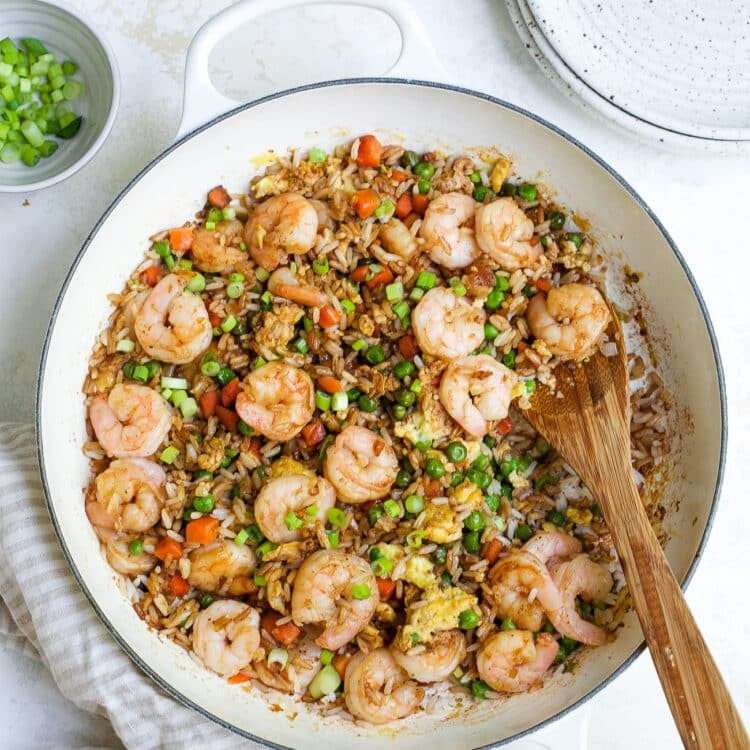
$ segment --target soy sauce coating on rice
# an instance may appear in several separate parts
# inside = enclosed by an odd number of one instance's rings
[[[92,479],[86,493],[87,513],[111,566],[131,581],[132,605],[143,620],[185,647],[195,660],[230,682],[289,692],[327,712],[373,723],[395,722],[420,710],[440,714],[469,695],[478,700],[533,689],[554,668],[573,668],[578,650],[611,640],[627,601],[607,527],[588,490],[522,417],[535,387],[555,387],[552,371],[559,359],[579,359],[609,348],[601,261],[593,241],[535,185],[514,178],[510,161],[492,148],[479,156],[413,152],[366,134],[329,152],[292,150],[252,178],[247,193],[231,194],[221,185],[209,191],[204,209],[185,225],[155,234],[144,259],[114,301],[109,325],[96,341],[83,390],[87,398]],[[645,493],[652,470],[669,450],[668,419],[660,378],[646,360],[632,354],[634,467]]]

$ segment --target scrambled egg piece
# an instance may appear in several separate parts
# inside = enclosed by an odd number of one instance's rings
[[[424,598],[428,603],[417,609],[407,611],[407,619],[405,624],[397,637],[398,643],[403,650],[407,650],[418,643],[426,643],[432,640],[435,633],[441,631],[451,630],[459,627],[459,614],[468,609],[472,609],[480,616],[480,611],[477,598],[459,588],[452,587],[442,590],[436,586],[425,592]]]
[[[268,468],[268,474],[269,478],[275,478],[292,475],[300,475],[314,477],[315,473],[299,462],[287,456],[282,456]]]
[[[469,503],[477,510],[484,510],[483,493],[476,485],[468,481],[465,481],[456,488],[452,496],[451,501],[453,505],[463,505]]]
[[[406,563],[406,569],[404,575],[405,580],[423,589],[428,589],[437,585],[437,579],[433,571],[433,565],[430,559],[425,556],[411,556]]]
[[[568,507],[566,513],[567,518],[577,525],[590,525],[593,518],[593,515],[591,511],[587,509],[579,509],[571,507]]]
[[[403,549],[401,546],[387,543],[378,543],[375,547],[380,551],[383,556],[395,564],[405,554]]]
[[[279,194],[285,192],[289,189],[289,181],[280,175],[276,174],[272,175],[267,175],[258,180],[252,187],[256,199]]]
[[[490,175],[490,182],[492,189],[495,193],[499,193],[510,172],[511,164],[510,160],[504,156],[500,156],[493,166]]]
[[[522,397],[527,396],[525,381],[518,379],[512,389],[511,394],[511,399],[521,398]]]
[[[508,480],[514,488],[523,488],[529,486],[529,482],[526,476],[518,472],[513,472],[508,476]]]
[[[463,522],[457,518],[455,511],[448,505],[435,505],[429,502],[425,508],[425,520],[423,528],[426,538],[435,543],[442,544],[456,541],[461,538]]]

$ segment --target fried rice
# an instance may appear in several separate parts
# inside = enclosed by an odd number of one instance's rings
[[[536,538],[563,533],[612,577],[608,593],[593,600],[575,599],[575,615],[613,638],[628,603],[623,576],[604,520],[595,499],[570,468],[528,424],[522,414],[535,387],[554,387],[555,356],[543,339],[534,336],[526,314],[531,298],[571,284],[593,285],[603,293],[606,269],[596,244],[574,217],[545,197],[543,189],[514,176],[512,163],[499,153],[446,155],[437,151],[419,154],[363,136],[331,152],[290,150],[251,178],[248,191],[231,195],[220,185],[210,191],[204,208],[182,227],[158,232],[121,292],[109,296],[114,309],[93,349],[83,390],[89,411],[124,384],[151,388],[168,414],[163,440],[139,460],[162,467],[163,485],[154,516],[135,532],[116,512],[135,490],[127,482],[105,498],[95,481],[116,462],[140,455],[111,447],[92,415],[87,425],[92,480],[83,495],[108,563],[128,581],[134,609],[145,623],[185,647],[197,663],[253,690],[290,692],[324,712],[380,723],[383,715],[346,697],[365,655],[427,655],[446,631],[459,632],[465,646],[450,673],[419,681],[398,666],[378,688],[378,699],[387,709],[398,686],[412,686],[408,712],[447,710],[446,696],[493,698],[504,693],[479,673],[477,656],[498,633],[524,632],[499,595],[492,569]],[[484,436],[471,435],[446,411],[440,385],[449,360],[423,352],[414,330],[414,309],[435,288],[443,288],[481,312],[483,339],[470,355],[486,354],[512,372],[514,383],[509,414],[489,420]],[[264,488],[284,477],[332,477],[324,464],[342,432],[354,426],[368,428],[379,445],[394,453],[397,466],[384,492],[353,502],[337,485],[333,508],[293,507],[276,520],[292,540],[277,543],[266,537],[256,517],[256,502]],[[463,267],[447,268],[432,261],[426,228],[431,204],[443,194],[469,196],[478,208],[499,200],[512,201],[530,221],[534,233],[524,241],[539,255],[533,263],[509,271],[483,251]],[[321,549],[356,556],[372,569],[376,585],[331,595],[340,613],[371,598],[371,613],[340,646],[324,648],[326,621],[295,618],[294,593],[312,584],[301,566]],[[135,324],[144,304],[167,277],[177,275],[206,314],[211,328],[208,344],[186,362],[174,363],[148,355]],[[633,467],[642,494],[670,445],[668,403],[660,377],[632,334],[628,339],[631,382]],[[240,398],[252,399],[251,378],[275,361],[305,372],[314,385],[312,414],[284,440],[240,418]],[[248,228],[262,206],[292,193],[302,197],[318,218],[309,250],[264,254],[247,247]],[[262,616],[247,656],[218,669],[199,647],[197,630],[218,602],[237,599]],[[554,643],[549,671],[568,667],[586,646],[558,631],[546,611],[531,640]],[[289,272],[294,290],[273,283],[274,263]],[[278,379],[278,400],[305,398]],[[358,484],[370,466],[356,467],[345,481]],[[607,355],[613,345],[602,334],[595,346]],[[520,593],[530,607],[539,593],[535,588]],[[262,227],[255,250],[264,250]],[[473,215],[464,226],[474,236]]]

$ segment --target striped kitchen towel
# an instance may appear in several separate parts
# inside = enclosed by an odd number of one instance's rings
[[[59,546],[44,503],[36,453],[34,430],[30,425],[0,424],[0,613],[0,642],[42,659],[63,694],[80,708],[107,718],[126,748],[158,748],[208,747],[213,748],[260,747],[225,730],[181,705],[162,692],[133,664],[106,631],[70,573]]]

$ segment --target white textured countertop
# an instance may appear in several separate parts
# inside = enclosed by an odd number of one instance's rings
[[[717,331],[726,374],[729,402],[730,436],[723,492],[704,557],[686,595],[744,719],[750,725],[750,681],[746,543],[740,530],[747,527],[746,489],[750,479],[750,399],[744,378],[750,366],[750,337],[743,300],[747,298],[748,213],[746,188],[750,157],[737,154],[718,156],[673,152],[639,140],[591,116],[559,92],[541,73],[518,39],[501,0],[430,1],[416,3],[451,82],[490,93],[539,114],[578,138],[618,170],[654,209],[684,254],[701,288]],[[47,321],[59,287],[85,236],[115,195],[142,166],[171,142],[179,120],[184,52],[195,30],[226,2],[215,0],[140,0],[66,0],[92,20],[114,47],[122,77],[122,102],[113,133],[97,157],[79,173],[59,186],[31,195],[0,195],[0,251],[5,265],[3,290],[0,296],[0,420],[32,421],[36,371]],[[382,73],[398,53],[399,41],[395,26],[377,13],[360,9],[320,7],[279,12],[236,32],[216,57],[219,78],[245,100],[293,85],[325,79]],[[635,747],[681,747],[649,656],[645,653],[624,674],[570,716],[513,746],[514,750],[592,748],[623,750]],[[79,711],[60,696],[42,665],[13,652],[0,652],[0,747],[12,749],[52,746],[117,746],[103,722]],[[437,77],[427,66],[420,74],[427,79]]]

